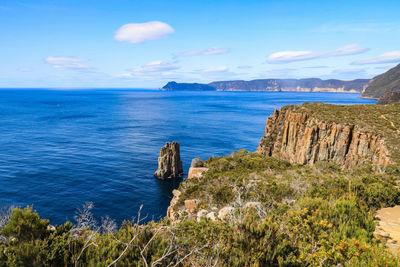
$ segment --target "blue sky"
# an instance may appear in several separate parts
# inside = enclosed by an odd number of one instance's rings
[[[248,0],[244,1],[232,0],[180,0],[149,0],[143,1],[121,0],[0,0],[0,88],[22,87],[77,88],[102,87],[158,88],[171,80],[183,82],[209,82],[217,80],[273,78],[301,78],[312,77],[345,79],[370,78],[385,71],[400,62],[400,1],[351,0],[343,1]]]

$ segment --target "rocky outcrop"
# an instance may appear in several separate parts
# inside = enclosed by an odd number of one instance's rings
[[[223,207],[223,208],[219,210],[218,214],[218,218],[222,220],[226,219],[232,212],[234,210],[233,207],[227,206],[228,207]]]
[[[188,179],[195,178],[201,178],[204,172],[205,172],[209,169],[207,167],[203,167],[205,166],[203,161],[200,158],[196,158],[192,160],[188,175]]]
[[[379,99],[377,103],[379,105],[386,105],[391,103],[400,102],[400,91],[391,91],[386,93],[381,97]]]
[[[193,213],[196,210],[198,202],[200,202],[196,199],[188,199],[190,200],[185,200],[184,203],[186,209],[189,213]]]
[[[177,204],[180,197],[182,193],[181,191],[177,190],[173,190],[172,195],[173,193],[173,197],[171,201],[170,200],[170,205],[167,210],[167,217],[173,220],[177,219],[176,218],[175,213],[173,207]]]
[[[205,167],[200,167],[196,168],[194,167],[190,167],[188,175],[188,179],[197,178],[201,178],[204,172],[205,172],[209,169]]]
[[[199,158],[194,158],[191,163],[191,167],[197,168],[198,167],[204,167],[204,162],[200,159],[202,158],[197,157]]]
[[[181,177],[183,175],[183,171],[182,162],[180,158],[180,148],[179,143],[174,141],[173,143],[167,142],[164,147],[160,150],[160,155],[158,159],[158,170],[154,174],[154,176],[160,179],[173,178]]]
[[[344,168],[350,168],[365,162],[370,162],[374,165],[386,165],[392,163],[388,155],[388,150],[385,144],[385,140],[380,136],[362,129],[356,125],[349,123],[339,123],[329,122],[322,120],[306,109],[296,108],[296,106],[286,106],[279,111],[275,109],[274,113],[267,119],[265,133],[260,142],[257,152],[264,155],[276,157],[287,160],[293,163],[304,164],[312,164],[322,161],[332,161],[340,165]],[[329,110],[329,105],[325,107]]]

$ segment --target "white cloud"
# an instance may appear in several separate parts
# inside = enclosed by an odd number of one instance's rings
[[[62,57],[56,57],[50,56],[46,58],[45,57],[45,62],[53,66],[54,68],[59,69],[88,69],[89,67],[81,63],[87,61],[87,59],[74,57],[66,57],[60,56]]]
[[[140,67],[135,68],[131,69],[132,72],[136,74],[143,74],[160,73],[175,70],[180,68],[180,67],[176,62],[159,60],[160,61],[154,61],[146,64]]]
[[[224,72],[228,71],[229,68],[226,66],[220,66],[216,67],[212,67],[204,69],[199,70],[204,73],[213,73]]]
[[[323,65],[319,65],[321,66],[312,66],[304,67],[302,68],[309,69],[323,69],[328,68],[330,67]]]
[[[134,76],[130,73],[124,73],[116,75],[117,78],[133,78]]]
[[[115,40],[120,42],[139,43],[150,40],[155,40],[163,37],[167,35],[175,32],[173,28],[169,25],[163,22],[157,21],[151,21],[153,22],[139,23],[134,23],[126,24],[120,27],[117,31],[114,36]]]
[[[400,62],[400,51],[391,51],[393,52],[388,52],[380,55],[376,57],[372,58],[358,60],[352,63],[352,64],[357,65],[376,64],[395,63],[396,63]]]
[[[176,70],[180,68],[176,61],[168,61],[160,60],[158,61],[153,61],[139,67],[133,68],[128,70],[128,71],[129,72],[116,75],[117,78],[134,78],[138,77],[145,78],[153,78],[157,77],[157,78],[170,76],[174,70]]]
[[[267,62],[275,64],[278,63],[285,63],[297,61],[311,60],[314,59],[332,57],[350,55],[359,54],[367,51],[369,49],[360,47],[356,44],[351,44],[341,48],[330,51],[323,52],[305,51],[283,51],[270,54],[267,59]]]
[[[179,57],[197,56],[204,55],[216,55],[228,53],[230,50],[227,48],[209,48],[211,49],[202,50],[198,50],[188,51],[180,53],[175,53],[174,56]]]

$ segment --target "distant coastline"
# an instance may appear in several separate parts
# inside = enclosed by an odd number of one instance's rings
[[[370,81],[369,79],[358,79],[349,81],[337,80],[336,79],[322,80],[318,78],[309,78],[305,79],[262,79],[247,81],[242,80],[226,81],[217,81],[206,84],[198,83],[178,83],[173,81],[169,82],[160,89],[164,91],[260,91],[283,92],[326,92],[349,93],[361,93]]]

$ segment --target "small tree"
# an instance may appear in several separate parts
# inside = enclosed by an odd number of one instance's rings
[[[36,239],[43,239],[48,236],[49,232],[47,228],[49,224],[49,220],[44,219],[40,219],[40,218],[37,212],[33,210],[32,206],[28,206],[24,209],[16,208],[12,210],[11,216],[8,222],[1,231],[1,234],[8,238],[15,238],[16,241],[21,242],[30,242]]]

